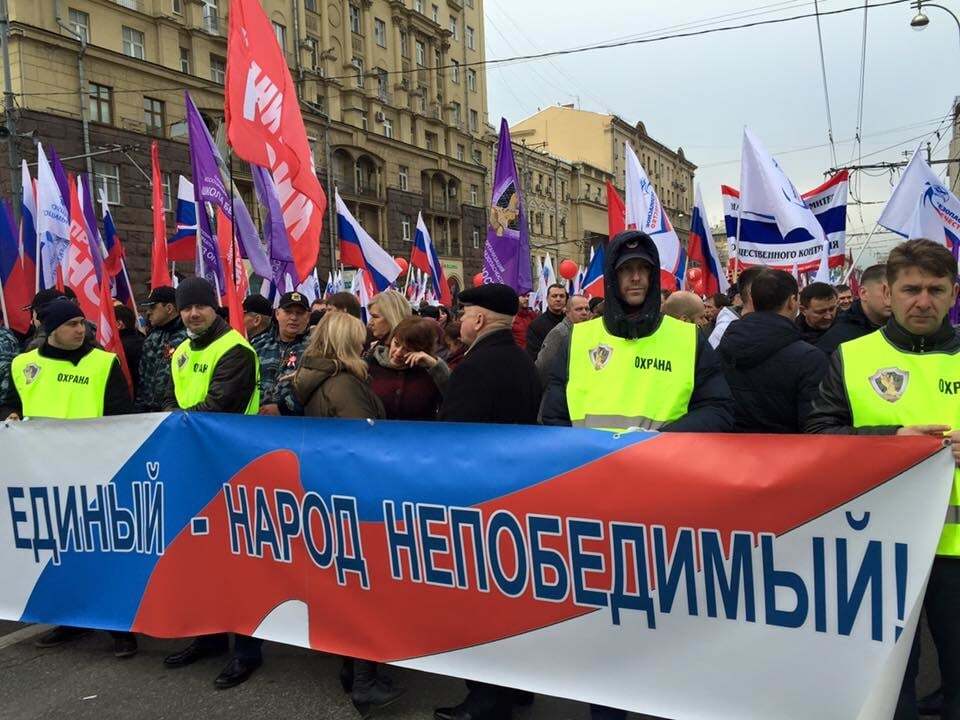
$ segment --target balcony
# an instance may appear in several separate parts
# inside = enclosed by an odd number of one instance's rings
[[[216,36],[223,36],[225,29],[225,22],[217,15],[207,15],[203,17],[201,24],[201,29],[208,34]],[[131,0],[122,0],[122,2],[127,2]]]
[[[145,12],[145,3],[141,0],[113,0],[114,3],[121,7],[140,12]]]

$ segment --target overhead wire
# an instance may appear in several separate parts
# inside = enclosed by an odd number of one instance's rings
[[[814,0],[815,16],[819,49],[820,65],[821,69],[827,122],[828,136],[833,164],[834,168],[837,164],[836,147],[834,141],[832,117],[828,87],[827,75],[820,17],[818,0]]]

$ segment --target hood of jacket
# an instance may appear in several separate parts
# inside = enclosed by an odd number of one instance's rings
[[[399,367],[393,364],[390,359],[389,345],[380,344],[372,348],[368,356],[368,362],[372,362],[382,367],[394,370],[401,370],[406,368]]]
[[[650,335],[658,328],[661,321],[661,293],[659,266],[659,254],[654,242],[647,234],[637,231],[626,231],[615,236],[607,246],[604,267],[604,277],[605,299],[603,316],[605,328],[613,335],[627,339],[636,339]],[[646,297],[638,311],[628,313],[620,293],[616,267],[617,261],[623,252],[626,243],[638,240],[657,265],[651,270],[649,285]]]
[[[883,325],[875,325],[867,316],[862,307],[862,303],[859,299],[854,301],[850,308],[839,315],[837,323],[852,325],[865,328],[872,331],[877,329]]]
[[[729,325],[718,347],[718,351],[724,363],[732,367],[749,368],[757,366],[784,348],[802,339],[801,331],[794,322],[774,312],[754,312]]]

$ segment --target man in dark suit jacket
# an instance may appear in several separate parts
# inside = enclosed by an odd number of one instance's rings
[[[461,321],[461,339],[469,347],[463,360],[452,373],[438,419],[444,421],[513,424],[536,424],[541,396],[541,385],[534,363],[528,354],[516,344],[512,331],[512,323],[519,307],[518,295],[511,287],[500,284],[488,284],[462,292],[459,299],[467,306]],[[532,695],[488,684],[470,681],[467,698],[457,706],[435,709],[435,720],[497,720],[510,717],[513,703],[532,703]]]

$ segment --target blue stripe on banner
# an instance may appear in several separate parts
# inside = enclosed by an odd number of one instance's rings
[[[846,206],[840,206],[821,212],[816,215],[818,221],[823,228],[825,233],[828,235],[839,232],[844,232],[846,228]]]

